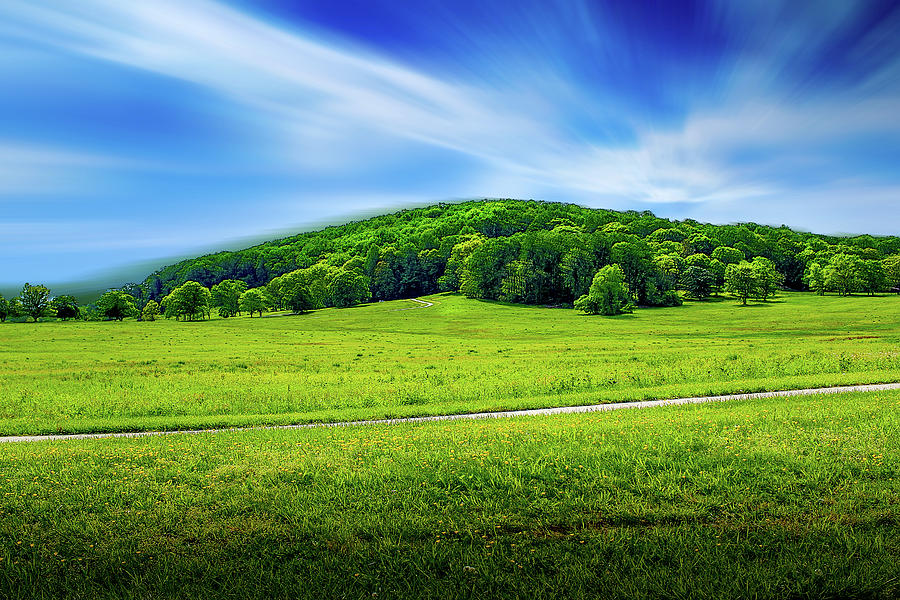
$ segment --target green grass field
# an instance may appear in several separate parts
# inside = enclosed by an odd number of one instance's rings
[[[739,307],[733,300],[687,304],[681,308],[643,310],[613,318],[583,316],[571,310],[480,302],[453,295],[430,296],[435,305],[424,309],[409,301],[384,302],[350,309],[327,309],[300,316],[218,319],[202,322],[78,322],[19,323],[0,325],[0,435],[207,427],[342,420],[509,409],[900,380],[900,297],[821,297],[790,292],[770,303]]]
[[[751,401],[549,417],[301,430],[262,430],[208,434],[0,445],[0,598],[88,598],[526,598],[895,598],[900,596],[900,392],[880,392]]]

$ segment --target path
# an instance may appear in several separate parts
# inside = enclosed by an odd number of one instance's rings
[[[411,298],[406,300],[408,300],[419,303],[422,305],[407,308],[397,309],[393,309],[394,312],[399,311],[411,310],[430,307],[434,305],[434,303],[415,298]]]
[[[301,429],[317,427],[337,427],[371,425],[393,425],[397,424],[468,419],[501,418],[608,411],[620,409],[639,408],[765,398],[822,394],[833,394],[847,392],[868,392],[900,389],[900,383],[887,383],[790,390],[657,400],[534,409],[401,418],[327,423],[316,423],[274,426],[255,426],[235,428],[165,431],[154,431],[84,434],[74,434],[0,437],[0,443],[123,437],[139,437],[157,435],[212,433],[270,429]]]

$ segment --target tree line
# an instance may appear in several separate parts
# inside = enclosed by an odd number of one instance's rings
[[[223,317],[269,310],[303,311],[331,306],[345,307],[371,300],[392,300],[443,291],[459,291],[468,297],[521,303],[592,307],[588,312],[602,312],[598,298],[614,298],[617,312],[637,306],[668,306],[680,304],[683,297],[701,299],[727,291],[745,303],[750,299],[766,300],[780,287],[841,294],[900,291],[900,237],[832,237],[755,224],[715,225],[658,218],[648,211],[614,211],[547,202],[500,200],[445,204],[399,212],[277,240],[239,251],[222,252],[176,263],[151,274],[145,281],[109,291],[90,307],[78,307],[71,296],[45,297],[46,305],[39,311],[34,303],[35,285],[12,301],[0,300],[0,316],[17,315],[119,319],[127,317],[193,319],[208,318],[215,309]]]

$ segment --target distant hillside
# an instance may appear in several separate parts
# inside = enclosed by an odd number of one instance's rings
[[[871,261],[900,253],[900,238],[871,236],[833,237],[755,224],[715,225],[688,220],[673,221],[645,212],[592,209],[570,204],[514,200],[484,200],[411,209],[263,243],[243,250],[220,252],[178,262],[150,274],[141,286],[155,300],[190,279],[208,287],[227,279],[243,280],[251,287],[263,286],[277,276],[321,263],[339,268],[349,263],[368,278],[374,300],[408,297],[467,286],[460,278],[466,266],[469,295],[531,303],[570,302],[585,291],[597,269],[612,261],[637,270],[655,269],[654,279],[640,282],[645,291],[637,296],[643,304],[661,304],[659,292],[678,286],[679,271],[694,263],[713,270],[735,260],[760,256],[771,260],[789,288],[804,289],[804,271],[811,262],[827,263],[832,256],[843,253]]]

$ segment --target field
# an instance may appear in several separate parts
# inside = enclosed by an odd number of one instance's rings
[[[264,430],[139,438],[0,445],[0,597],[373,598],[601,597],[606,598],[895,598],[900,596],[900,392],[881,392],[660,408],[585,415],[303,430]]]
[[[689,304],[673,309],[645,309],[615,318],[587,317],[570,310],[473,301],[457,295],[432,295],[433,307],[421,307],[409,301],[382,302],[351,309],[328,309],[297,316],[246,317],[196,322],[60,322],[0,325],[0,435],[208,427],[341,420],[509,409],[900,380],[900,296],[838,298],[788,293],[773,302],[740,307],[733,300]]]

